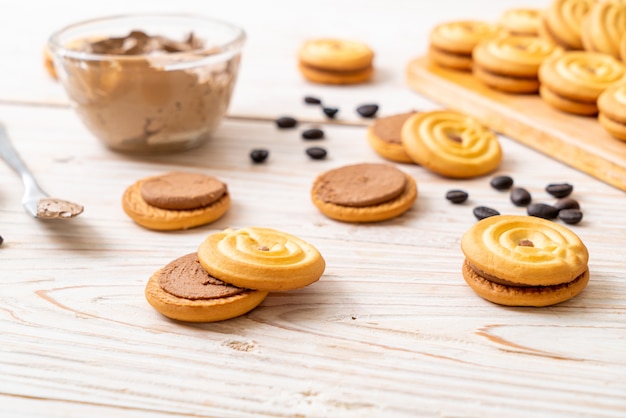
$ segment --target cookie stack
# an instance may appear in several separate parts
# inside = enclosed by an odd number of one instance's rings
[[[233,318],[247,313],[263,302],[269,292],[293,290],[310,285],[321,277],[325,269],[325,261],[317,249],[312,245],[292,235],[269,228],[250,227],[237,230],[229,229],[209,235],[196,252],[179,257],[154,273],[147,283],[145,290],[145,298],[158,312],[172,319],[189,322],[214,322]]]

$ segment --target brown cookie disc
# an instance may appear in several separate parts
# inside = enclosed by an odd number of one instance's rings
[[[401,132],[404,122],[417,112],[410,112],[376,119],[373,126],[374,132],[380,139],[388,143],[397,144],[401,144]]]
[[[141,196],[148,204],[162,209],[179,210],[184,210],[195,209],[209,205],[220,199],[227,191],[226,185],[214,177],[207,176],[202,174],[178,172],[173,172],[153,177],[145,181],[141,187]]]
[[[165,292],[178,297],[191,300],[201,300],[223,298],[233,296],[242,293],[246,290],[238,287],[233,286],[213,277],[203,269],[198,259],[197,253],[191,253],[171,261],[161,270],[159,276],[159,285]]]
[[[364,163],[341,167],[324,173],[318,178],[314,187],[318,199],[325,202],[350,207],[366,207],[389,201],[401,195],[405,191],[407,181],[405,174],[393,166],[385,164]]]

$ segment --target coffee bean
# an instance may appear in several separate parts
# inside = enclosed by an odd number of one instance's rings
[[[560,198],[566,197],[566,196],[570,195],[573,190],[573,185],[566,183],[562,183],[558,184],[549,184],[545,189],[548,193],[555,197]]]
[[[309,129],[302,132],[302,138],[308,140],[315,140],[324,138],[324,133],[321,129],[315,128],[311,129]]]
[[[311,96],[305,96],[304,101],[307,104],[320,105],[322,102],[319,98]]]
[[[473,213],[475,217],[479,220],[480,220],[493,216],[500,215],[500,214],[497,210],[484,206],[478,206],[473,209]]]
[[[583,213],[578,209],[562,209],[558,214],[558,218],[567,224],[576,224],[581,221],[583,217]]]
[[[307,156],[308,155],[313,159],[320,160],[318,159],[323,159],[327,156],[327,152],[324,148],[320,147],[310,147],[306,149]]]
[[[285,117],[281,117],[275,120],[277,127],[282,129],[291,128],[295,127],[297,125],[297,121],[295,118],[286,116]]]
[[[327,117],[332,119],[335,118],[336,114],[338,113],[339,109],[337,108],[324,107],[323,110],[324,113]]]
[[[2,236],[0,236],[0,244],[1,246],[4,240]]]
[[[250,153],[249,155],[252,161],[256,163],[260,163],[265,161],[269,155],[269,151],[265,149],[253,149]]]
[[[515,187],[517,188],[513,188],[510,194],[510,198],[513,204],[517,206],[527,206],[531,201],[531,196],[529,192],[525,189],[520,187]]]
[[[465,202],[468,198],[468,193],[464,191],[460,190],[451,190],[446,193],[446,199],[452,202],[453,203],[459,204]]]
[[[533,203],[527,206],[527,211],[528,215],[538,217],[545,219],[555,219],[559,212],[556,208],[550,205],[543,203]]]
[[[376,104],[365,104],[360,106],[356,109],[357,113],[363,117],[368,118],[373,118],[376,114],[380,107]]]
[[[554,205],[555,208],[560,211],[560,210],[569,209],[580,209],[580,207],[579,202],[574,199],[570,198],[562,198],[557,201]]]
[[[507,190],[511,188],[513,184],[513,180],[510,176],[502,175],[503,176],[498,176],[493,178],[490,182],[490,184],[494,189],[499,190]]]

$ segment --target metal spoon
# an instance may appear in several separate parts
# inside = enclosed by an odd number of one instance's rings
[[[9,138],[4,125],[0,123],[0,155],[20,176],[25,188],[22,200],[22,204],[28,213],[37,218],[50,219],[58,218],[63,219],[73,218],[83,212],[83,206],[75,203],[64,200],[51,197],[42,190],[14,148]]]

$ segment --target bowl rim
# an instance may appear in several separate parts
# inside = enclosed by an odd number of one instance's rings
[[[175,57],[192,54],[198,56],[209,55],[213,57],[236,53],[242,48],[247,36],[243,28],[233,23],[220,19],[204,15],[192,13],[126,13],[120,14],[110,15],[87,19],[75,22],[62,27],[52,33],[47,40],[48,48],[53,55],[61,56],[90,61],[131,60],[142,59],[152,55],[146,54],[134,55],[112,54],[100,54],[68,48],[60,43],[60,38],[62,34],[73,29],[95,23],[102,22],[133,18],[165,18],[186,19],[203,20],[227,27],[234,31],[234,35],[233,39],[225,43],[216,45],[209,48],[189,51],[170,52],[161,56]]]

